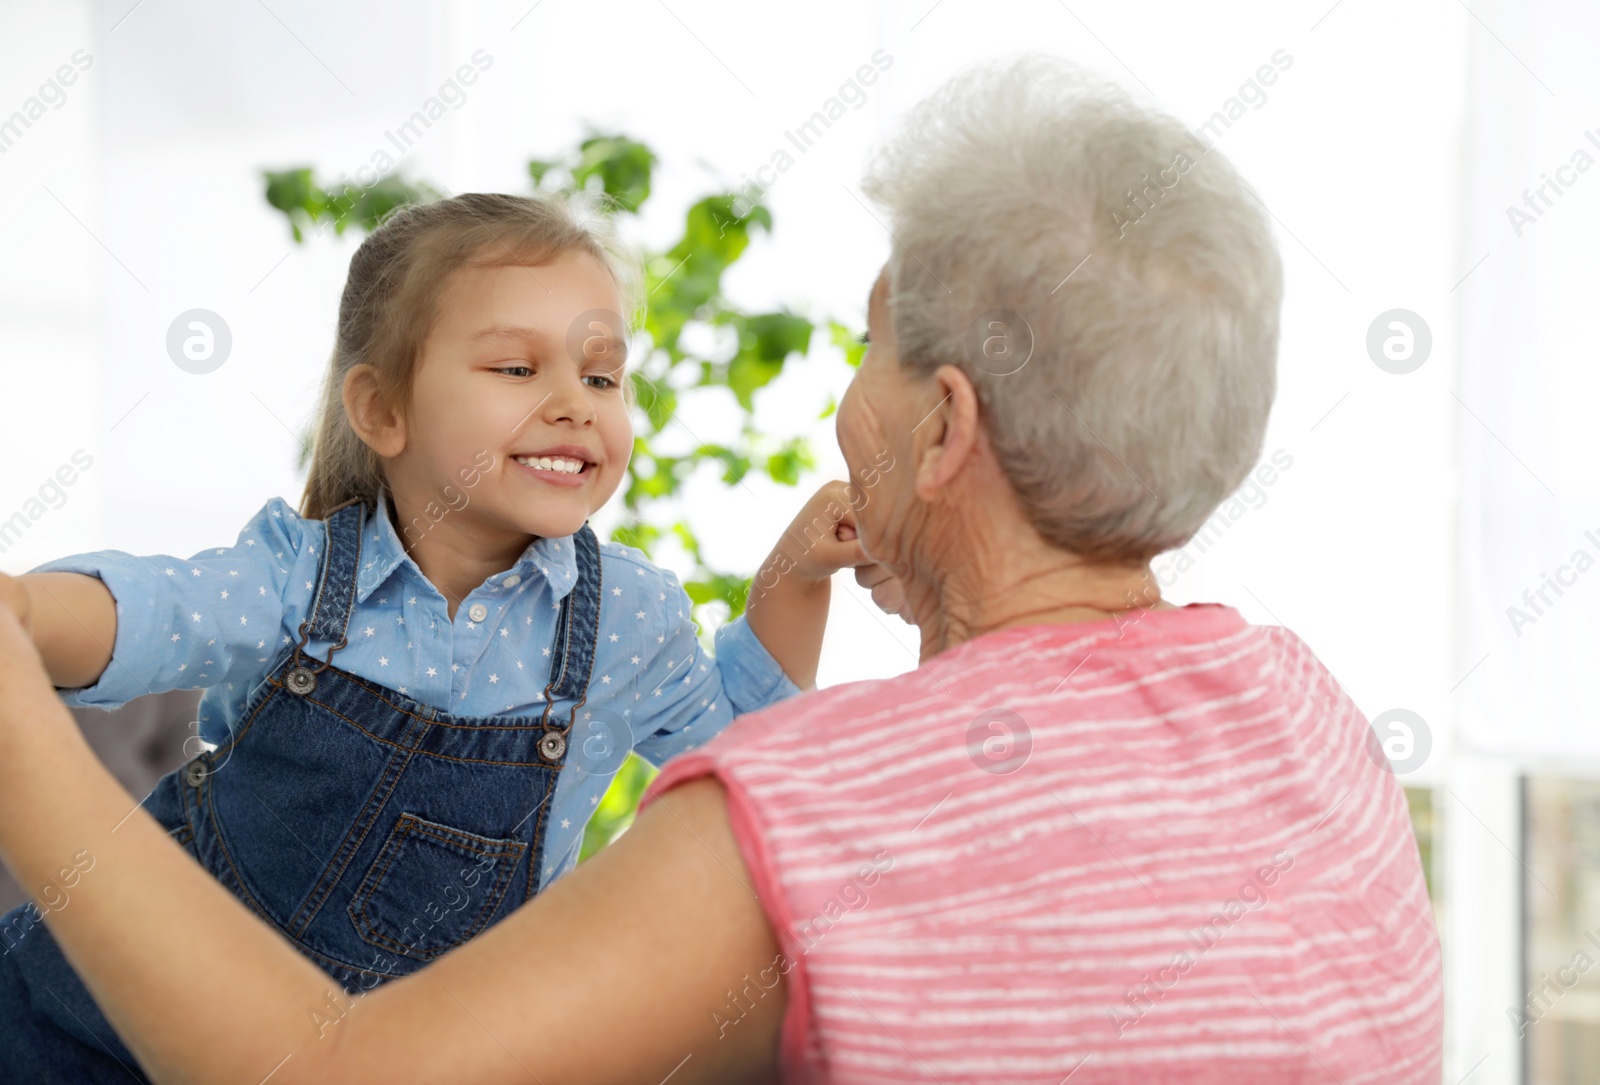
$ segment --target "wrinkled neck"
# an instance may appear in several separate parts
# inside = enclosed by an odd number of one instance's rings
[[[1119,565],[1093,561],[1050,544],[1024,519],[970,515],[958,518],[938,517],[945,526],[937,533],[922,532],[922,542],[900,572],[914,621],[922,633],[920,661],[986,633],[1014,626],[1097,621],[1144,609],[1169,609],[1148,564]]]

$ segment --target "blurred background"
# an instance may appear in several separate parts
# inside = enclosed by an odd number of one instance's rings
[[[415,193],[596,185],[622,195],[624,232],[651,257],[652,341],[634,477],[596,524],[640,543],[694,586],[703,633],[741,610],[743,586],[813,487],[843,473],[831,421],[889,236],[856,187],[869,149],[910,105],[963,65],[1025,47],[1068,55],[1170,111],[1236,163],[1272,212],[1287,273],[1278,398],[1263,455],[1274,481],[1243,490],[1190,546],[1155,563],[1170,599],[1229,602],[1254,622],[1286,624],[1307,641],[1363,708],[1408,795],[1445,948],[1448,1083],[1544,1084],[1600,1081],[1600,818],[1599,519],[1593,452],[1596,332],[1582,322],[1600,285],[1594,247],[1600,221],[1600,8],[1572,0],[1371,0],[1115,4],[1105,0],[826,0],[784,7],[703,0],[413,0],[331,6],[302,0],[52,0],[0,3],[0,570],[15,574],[62,555],[103,548],[180,555],[227,543],[270,495],[299,503],[306,431],[329,352],[343,273],[368,217]],[[184,759],[195,694],[180,692],[78,717],[136,795]],[[894,674],[916,666],[917,630],[879,612],[846,575],[837,580],[819,685]],[[168,334],[202,309],[215,367],[175,365]],[[620,782],[594,846],[623,828],[647,766]]]

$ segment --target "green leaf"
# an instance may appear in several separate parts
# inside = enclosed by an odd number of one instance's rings
[[[581,863],[613,841],[632,823],[642,794],[659,771],[638,755],[631,753],[617,772],[586,826],[579,859]]]
[[[704,578],[684,583],[685,591],[697,606],[718,603],[727,604],[730,610],[729,620],[740,615],[745,608],[750,578],[715,574]]]
[[[749,468],[749,458],[723,445],[704,444],[699,446],[688,457],[694,466],[709,459],[718,462],[723,466],[723,480],[725,484],[732,485],[740,481]]]
[[[598,178],[602,190],[623,209],[635,214],[650,194],[652,172],[657,160],[655,154],[644,144],[620,135],[596,135],[580,143],[578,164],[572,170],[574,185],[579,188],[586,188],[591,178]]]
[[[684,582],[685,591],[693,602],[699,606],[722,598],[712,581],[697,581]]]
[[[443,195],[427,183],[412,183],[395,174],[389,174],[370,186],[345,185],[335,194],[330,194],[326,216],[334,221],[335,233],[341,235],[350,225],[355,225],[363,232],[372,232],[393,209],[406,205],[429,202]]]
[[[314,222],[326,206],[326,195],[314,182],[313,171],[309,166],[280,171],[262,171],[266,182],[265,197],[269,205],[285,214],[296,242],[303,241],[302,225],[308,225]]]
[[[701,548],[698,538],[691,527],[687,522],[680,520],[673,524],[672,531],[684,548],[698,564],[703,564]]]
[[[815,467],[815,462],[809,441],[803,438],[796,438],[786,442],[783,447],[768,456],[766,466],[768,474],[774,482],[791,486],[797,485],[801,474],[805,471]]]
[[[536,188],[541,186],[546,175],[549,171],[559,165],[556,161],[531,159],[527,163],[528,172]]]
[[[836,321],[830,321],[831,342],[844,352],[846,364],[858,369],[868,347],[856,334],[850,331],[848,327]]]
[[[612,541],[625,545],[635,547],[649,555],[653,544],[663,535],[660,529],[654,525],[640,521],[620,525],[612,531],[610,537]]]
[[[337,236],[353,225],[369,233],[396,207],[438,199],[442,193],[426,182],[413,183],[396,174],[386,175],[368,187],[346,183],[331,192],[318,185],[311,168],[301,167],[283,171],[264,171],[267,204],[285,213],[296,241],[303,242],[305,228],[331,222]]]
[[[645,412],[654,433],[658,433],[664,429],[675,413],[677,402],[677,392],[663,382],[654,381],[641,372],[636,371],[631,374],[633,380],[638,404]]]
[[[742,354],[729,365],[727,380],[728,387],[732,390],[740,406],[746,411],[753,411],[753,393],[777,377],[781,371],[781,362],[770,362]]]
[[[814,327],[810,321],[786,311],[752,316],[733,314],[730,320],[739,330],[739,352],[728,366],[727,383],[746,412],[753,411],[753,393],[776,378],[790,354],[807,352]]]
[[[671,495],[678,490],[681,480],[677,474],[676,467],[679,462],[677,458],[657,455],[652,458],[656,469],[648,475],[635,475],[633,488],[640,497],[661,498]]]
[[[754,345],[763,357],[782,359],[793,353],[805,353],[808,349],[814,326],[810,321],[785,311],[748,317],[744,326],[754,337]]]

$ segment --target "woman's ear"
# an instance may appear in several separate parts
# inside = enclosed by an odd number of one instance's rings
[[[399,455],[406,445],[406,427],[404,415],[389,405],[377,380],[377,371],[372,365],[355,365],[347,374],[342,384],[342,399],[352,427],[358,436],[381,457],[390,458]]]
[[[934,391],[940,398],[938,404],[924,421],[929,431],[918,449],[914,483],[917,496],[929,501],[935,492],[949,484],[969,462],[979,439],[979,406],[976,390],[966,373],[956,366],[946,364],[939,367],[932,376]]]

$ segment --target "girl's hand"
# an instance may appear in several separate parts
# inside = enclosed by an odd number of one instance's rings
[[[856,567],[855,576],[858,585],[870,591],[874,603],[884,612],[896,615],[909,624],[915,623],[905,595],[903,582],[881,564],[873,563]]]
[[[0,572],[0,608],[9,609],[25,632],[31,633],[31,597],[26,587],[20,579]]]
[[[851,497],[860,493],[843,480],[834,480],[819,488],[784,532],[752,582],[745,611],[750,628],[794,684],[802,690],[813,687],[830,600],[832,574],[840,569],[871,564],[858,538]]]
[[[763,574],[791,574],[804,582],[827,581],[837,571],[870,563],[857,537],[855,511],[851,504],[852,485],[844,480],[833,480],[822,485],[807,502],[775,546]]]

